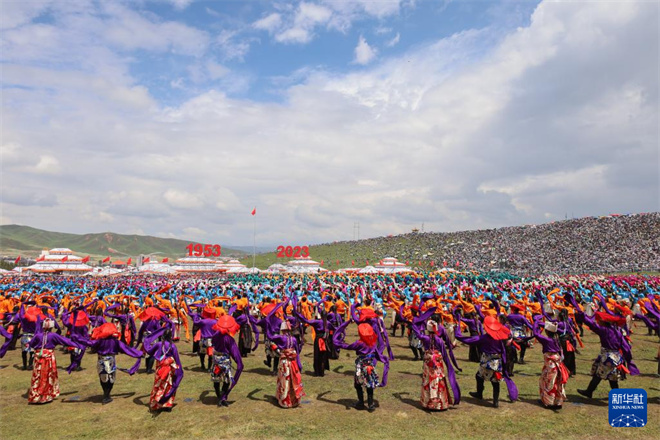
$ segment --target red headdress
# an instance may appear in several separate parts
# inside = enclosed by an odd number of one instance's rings
[[[120,337],[120,333],[115,324],[111,323],[105,323],[98,327],[93,330],[91,338],[94,340],[112,338],[116,339]]]
[[[615,324],[619,326],[624,326],[626,323],[626,319],[623,317],[612,315],[606,312],[598,311],[594,313],[596,318],[599,322]]]
[[[372,318],[376,318],[377,316],[376,312],[371,308],[364,308],[359,310],[359,321],[362,322]]]
[[[201,314],[204,319],[215,319],[217,315],[217,313],[216,309],[211,306],[207,305],[203,309]]]
[[[158,320],[162,319],[165,315],[161,310],[155,307],[148,307],[142,311],[137,317],[139,320],[143,321],[154,320]]]
[[[367,345],[371,347],[375,345],[378,339],[376,334],[370,324],[364,323],[358,325],[358,333],[361,341]]]
[[[500,323],[498,319],[494,316],[487,316],[484,320],[484,327],[487,333],[494,339],[499,340],[504,340],[509,338],[510,331],[507,327]]]
[[[234,336],[236,332],[240,329],[240,325],[236,321],[231,315],[222,315],[211,329],[218,331],[222,334],[228,334]]]

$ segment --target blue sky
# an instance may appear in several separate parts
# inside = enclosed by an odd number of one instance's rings
[[[425,223],[426,230],[443,231],[538,223],[564,218],[567,212],[582,216],[659,210],[658,107],[658,4],[652,2],[412,1],[318,0],[286,2],[173,0],[169,1],[4,1],[0,15],[2,64],[2,191],[0,221],[68,232],[117,231],[239,245],[252,242],[252,207],[258,206],[258,245],[317,243],[351,238],[353,223],[359,220],[363,237],[401,233]]]

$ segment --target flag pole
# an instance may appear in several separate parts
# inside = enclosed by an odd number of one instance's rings
[[[253,213],[254,220],[253,239],[253,269],[255,268],[256,250],[256,206],[254,210],[253,209],[254,215]]]

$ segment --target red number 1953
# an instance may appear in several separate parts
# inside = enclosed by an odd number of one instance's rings
[[[202,256],[207,257],[212,256],[217,257],[221,255],[221,246],[216,244],[217,245],[212,245],[206,244],[206,245],[190,243],[186,248],[188,251],[188,256],[193,256],[198,257]]]

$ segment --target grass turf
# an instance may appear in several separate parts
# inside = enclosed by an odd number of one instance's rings
[[[391,339],[396,359],[391,365],[389,385],[374,392],[378,409],[372,413],[351,408],[356,398],[352,384],[354,354],[343,351],[339,360],[331,361],[331,371],[323,378],[311,377],[311,345],[305,345],[303,352],[303,382],[307,396],[299,408],[286,410],[278,407],[275,400],[275,379],[263,363],[263,344],[245,360],[245,370],[232,394],[229,408],[218,408],[208,373],[200,371],[198,356],[189,354],[191,345],[182,341],[179,345],[185,376],[176,398],[177,405],[171,413],[151,414],[147,407],[154,376],[142,372],[131,377],[119,371],[113,393],[114,401],[108,405],[101,405],[101,390],[95,368],[96,355],[85,355],[82,371],[67,375],[62,368],[68,365],[68,355],[57,350],[62,395],[52,403],[44,405],[27,405],[30,372],[20,370],[21,359],[19,350],[9,352],[0,362],[0,439],[176,439],[180,438],[321,439],[423,438],[510,439],[538,438],[593,439],[660,438],[660,380],[656,375],[657,337],[646,336],[646,330],[639,326],[633,337],[635,360],[642,373],[621,383],[621,387],[646,389],[649,397],[647,427],[633,429],[611,428],[608,423],[608,383],[602,382],[591,401],[577,395],[576,389],[587,387],[591,362],[599,350],[598,337],[587,331],[584,338],[586,346],[577,357],[578,374],[567,383],[568,400],[561,411],[546,410],[538,405],[538,379],[542,366],[542,357],[539,344],[529,350],[525,365],[516,365],[514,379],[520,390],[520,401],[509,403],[503,384],[500,409],[491,408],[491,386],[486,384],[485,401],[469,398],[468,391],[474,391],[474,375],[478,365],[467,361],[468,348],[461,345],[454,352],[463,371],[458,376],[463,398],[460,404],[445,412],[426,412],[419,405],[422,362],[413,360],[405,338],[396,337]],[[131,358],[118,355],[118,365],[125,368],[131,364]],[[356,334],[349,332],[348,341]]]

